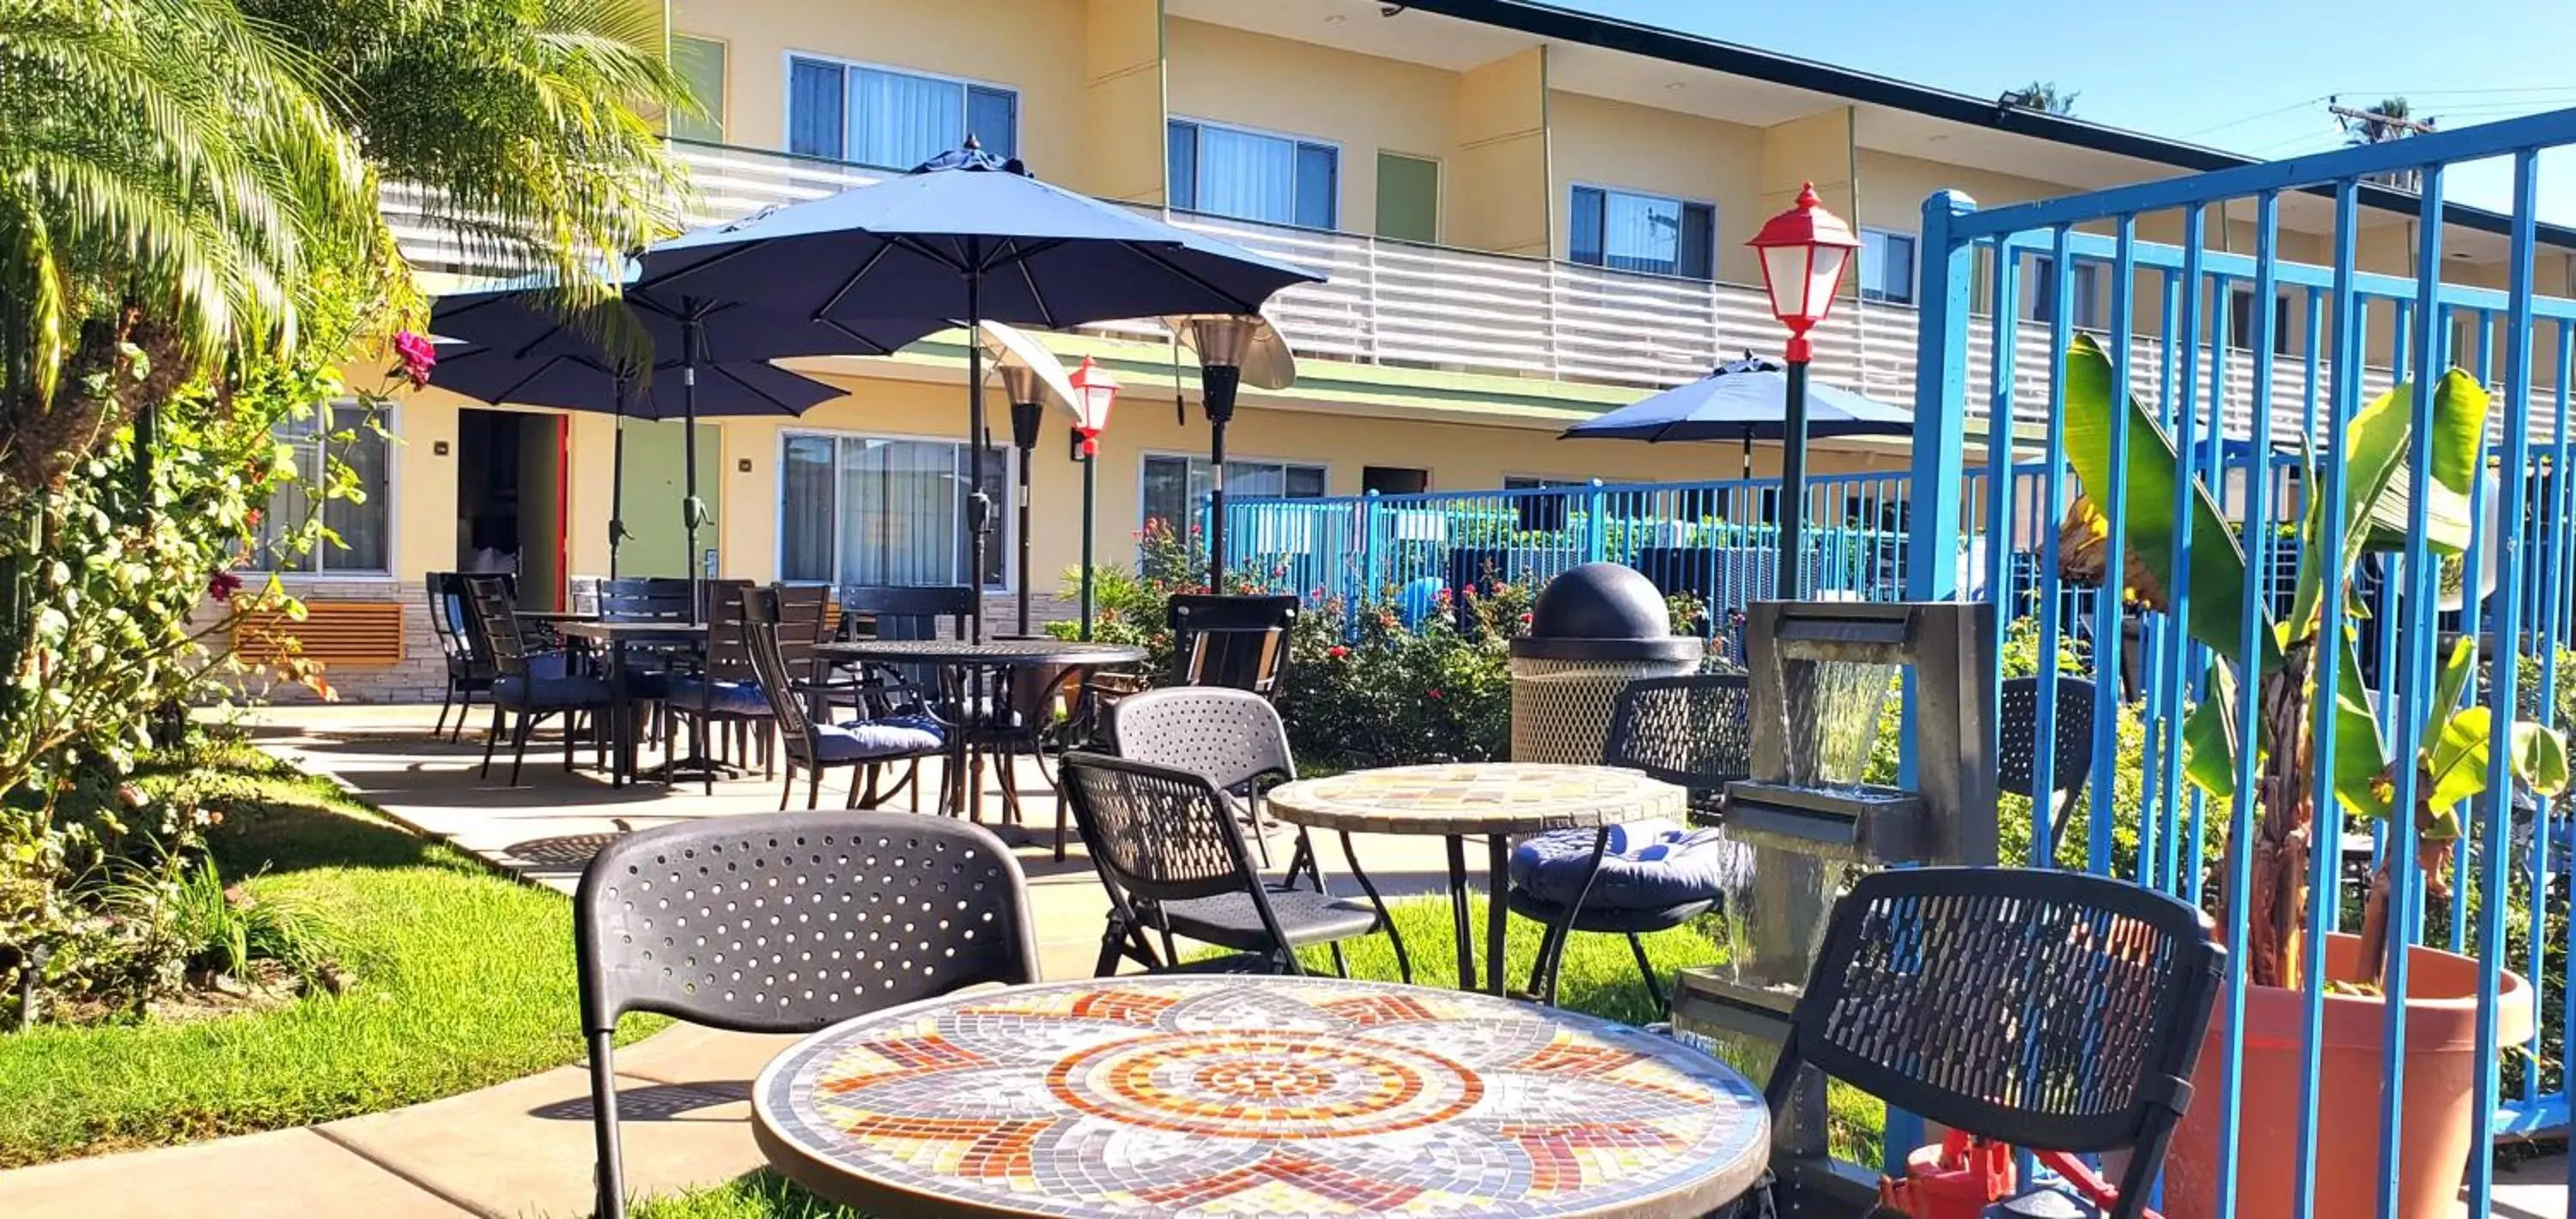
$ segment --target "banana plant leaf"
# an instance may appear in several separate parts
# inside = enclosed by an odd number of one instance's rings
[[[2236,788],[2240,720],[2233,668],[2222,662],[2213,661],[2208,671],[2205,697],[2194,707],[2184,722],[2185,777],[2216,800],[2233,800]]]
[[[2471,490],[2480,462],[2491,398],[2472,376],[2454,367],[2436,381],[2432,414],[2425,543],[2437,554],[2456,555],[2468,549],[2472,527]],[[2374,550],[2403,550],[2408,543],[2412,494],[2411,478],[2392,478],[2383,492],[2370,500],[2368,547]],[[2398,387],[2383,399],[2397,403],[2399,413],[2411,423],[2411,384]]]
[[[2371,540],[2376,509],[2405,465],[2412,429],[2410,397],[2403,386],[2365,405],[2345,430],[2346,463],[2345,550],[2334,583],[2340,588]],[[2290,627],[2293,632],[2307,632],[2316,620],[2327,569],[2315,560],[2321,554],[2323,494],[2312,496],[2302,530],[2306,542],[2297,574]],[[2311,479],[2308,485],[2322,487],[2323,479]],[[2321,468],[2313,458],[2308,464],[2311,471]]]
[[[2110,357],[2090,335],[2078,335],[2067,355],[2064,381],[2066,454],[2087,495],[2099,503],[2110,503],[2113,427],[2126,426],[2129,463],[2124,476],[2128,511],[2125,543],[2152,572],[2170,573],[2176,544],[2172,506],[2185,501],[2175,441],[2144,406],[2118,386]],[[2194,479],[2187,496],[2191,514],[2188,635],[2225,656],[2234,656],[2241,645],[2246,614],[2267,614],[2265,605],[2248,606],[2243,595],[2246,561],[2238,538],[2205,485]],[[2277,668],[2282,655],[2275,630],[2259,630],[2260,672]]]

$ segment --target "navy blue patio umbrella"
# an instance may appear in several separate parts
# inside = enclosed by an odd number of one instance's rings
[[[1783,439],[1786,435],[1787,376],[1778,362],[1749,357],[1719,366],[1711,376],[1661,392],[1567,429],[1559,439],[1597,438],[1663,441],[1741,440],[1743,447],[1743,477],[1750,479],[1753,441]],[[1808,389],[1808,434],[1814,436],[1909,435],[1915,430],[1911,408],[1888,404],[1830,384],[1811,383]]]
[[[609,577],[618,577],[622,542],[632,534],[621,517],[625,420],[658,421],[768,415],[794,416],[844,393],[839,388],[762,362],[718,363],[700,368],[703,378],[693,415],[680,390],[678,360],[662,361],[650,381],[619,375],[604,357],[563,354],[535,360],[519,360],[506,350],[457,344],[465,349],[441,353],[436,380],[442,387],[487,402],[524,404],[615,415],[618,422],[612,464],[612,517],[609,523]],[[684,515],[696,517],[704,505],[684,504]],[[692,469],[689,496],[696,496]]]
[[[897,177],[814,201],[771,209],[657,244],[644,252],[632,294],[675,303],[684,318],[710,301],[753,300],[865,340],[927,320],[973,328],[986,320],[1059,329],[1109,320],[1187,313],[1250,314],[1281,288],[1322,278],[1314,273],[1036,179],[1018,162],[985,154],[970,136],[967,145]],[[993,507],[981,480],[986,433],[982,345],[968,342],[970,578],[980,582]],[[972,630],[981,637],[980,600]]]

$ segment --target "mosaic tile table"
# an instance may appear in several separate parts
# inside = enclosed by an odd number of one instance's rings
[[[772,1062],[755,1085],[755,1135],[771,1164],[817,1193],[879,1216],[1124,1216],[1175,1219],[1352,1215],[1695,1218],[1739,1196],[1765,1169],[1771,1137],[1760,1091],[1719,1061],[1669,1039],[1589,1016],[1470,993],[1324,978],[1210,976],[1096,979],[953,996],[852,1020],[807,1038]]]
[[[1527,763],[1478,763],[1392,767],[1284,784],[1266,794],[1265,804],[1280,821],[1340,832],[1344,853],[1355,873],[1361,870],[1350,835],[1354,833],[1437,835],[1446,838],[1456,957],[1461,988],[1475,988],[1476,975],[1467,891],[1466,836],[1489,838],[1486,991],[1499,996],[1505,992],[1504,947],[1508,914],[1499,898],[1507,889],[1511,836],[1561,829],[1596,828],[1595,857],[1607,846],[1607,827],[1652,818],[1680,818],[1687,811],[1687,791],[1632,770],[1600,766]]]

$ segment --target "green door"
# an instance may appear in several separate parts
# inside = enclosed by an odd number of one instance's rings
[[[1439,161],[1382,151],[1378,155],[1376,215],[1376,236],[1428,244],[1438,240]]]
[[[619,515],[630,533],[618,553],[618,575],[685,577],[688,573],[681,505],[686,492],[683,425],[675,421],[651,422],[624,422],[624,480]],[[715,550],[718,534],[714,515],[719,497],[721,459],[716,425],[700,423],[698,439],[698,489],[710,512],[710,521],[697,532],[700,555]]]

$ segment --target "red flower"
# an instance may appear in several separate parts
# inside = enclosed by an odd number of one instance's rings
[[[1347,657],[1350,653],[1350,649],[1346,646],[1337,644],[1328,648],[1327,655],[1335,659],[1341,659]]]
[[[243,584],[242,578],[229,571],[217,571],[209,581],[208,594],[215,600],[228,602],[232,596]]]
[[[416,388],[426,387],[438,359],[433,344],[429,337],[407,330],[397,334],[392,343],[400,360],[399,373]]]
[[[1426,689],[1425,694],[1427,698],[1434,699],[1439,699],[1443,697],[1443,693],[1441,689],[1436,687]]]
[[[245,524],[252,529],[258,529],[264,520],[264,509],[255,507],[247,510],[245,517]]]

